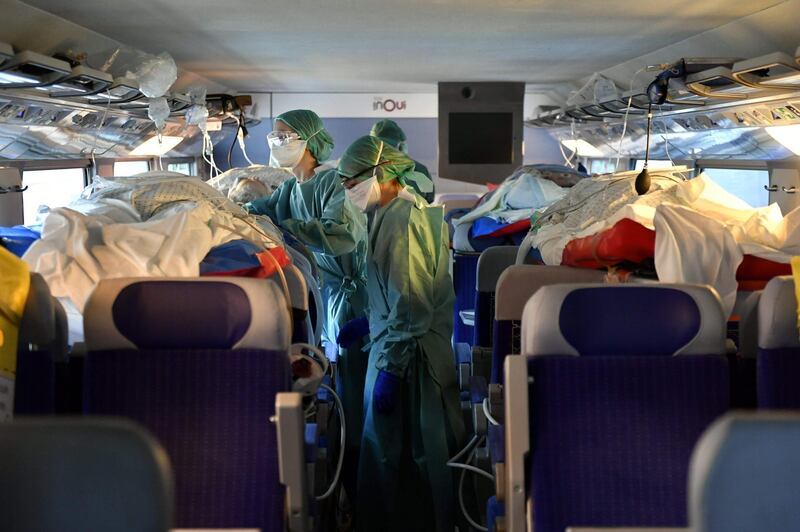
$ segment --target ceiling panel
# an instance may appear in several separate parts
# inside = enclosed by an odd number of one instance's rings
[[[436,81],[471,80],[506,80],[523,81],[544,86],[571,82],[784,2],[777,0],[722,1],[670,0],[647,2],[624,0],[325,0],[297,0],[278,2],[271,0],[123,0],[30,0],[24,2],[124,43],[151,52],[170,51],[181,67],[240,91],[410,91],[430,91]]]

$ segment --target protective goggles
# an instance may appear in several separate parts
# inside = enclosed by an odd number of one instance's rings
[[[267,136],[268,141],[275,141],[279,143],[284,143],[293,140],[300,140],[300,136],[295,132],[281,131],[271,131]]]

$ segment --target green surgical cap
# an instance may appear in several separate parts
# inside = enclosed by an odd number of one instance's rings
[[[307,141],[307,148],[317,161],[319,163],[328,159],[334,146],[334,142],[332,137],[329,132],[325,129],[321,119],[317,114],[309,110],[291,110],[280,115],[275,119],[284,123],[295,131],[301,139]]]
[[[365,136],[358,139],[346,149],[340,160],[338,168],[339,174],[345,177],[358,176],[359,180],[369,179],[373,173],[366,170],[379,166],[382,170],[377,173],[379,183],[397,179],[402,185],[413,186],[419,193],[430,192],[433,188],[432,181],[424,175],[414,171],[415,162],[402,152],[376,137],[370,136]]]
[[[384,119],[374,124],[370,132],[371,136],[376,137],[391,145],[393,147],[399,149],[400,144],[406,141],[407,138],[404,132],[395,121]]]

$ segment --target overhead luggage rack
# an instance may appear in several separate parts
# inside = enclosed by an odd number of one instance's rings
[[[599,117],[592,115],[586,112],[581,109],[571,109],[564,112],[564,114],[576,120],[581,121],[602,121],[603,119]]]
[[[87,100],[100,103],[109,102],[115,105],[132,102],[144,97],[144,95],[140,92],[137,81],[129,78],[119,77],[121,78],[114,78],[113,82],[110,88],[104,92],[92,95],[87,95]]]
[[[0,42],[0,66],[6,61],[14,56],[14,51],[12,46],[4,42]]]
[[[71,74],[52,85],[42,87],[43,90],[47,90],[50,96],[56,98],[65,98],[84,97],[98,94],[108,89],[113,83],[113,77],[107,73],[87,67],[82,64],[73,68]]]
[[[646,111],[646,107],[634,106],[633,103],[633,99],[631,99],[631,104],[629,108],[628,103],[628,98],[621,98],[619,99],[601,103],[598,105],[609,111],[618,114],[625,115],[626,112],[630,115],[643,115]]]
[[[588,114],[597,118],[606,118],[610,117],[612,118],[617,117],[624,116],[624,111],[621,112],[609,110],[601,105],[588,105],[581,108],[584,113]]]
[[[688,76],[686,80],[686,88],[692,93],[698,96],[713,99],[746,99],[749,94],[758,93],[761,89],[742,84],[733,75],[731,69],[724,67],[717,67],[712,69],[701,72]]]
[[[0,88],[7,89],[14,89],[35,88],[54,84],[66,78],[72,74],[72,68],[68,62],[31,51],[23,51],[4,61],[0,66]]]
[[[794,58],[784,52],[777,52],[738,62],[733,66],[731,76],[743,85],[762,90],[800,90],[800,58]],[[796,54],[800,56],[800,47]]]
[[[171,113],[176,114],[186,110],[192,105],[191,99],[186,95],[175,93],[171,93],[164,96],[167,100]],[[146,114],[149,106],[149,99],[145,98],[138,98],[118,106],[119,109],[136,113],[141,113]]]
[[[602,122],[610,127],[629,119],[628,129],[635,127],[630,122],[640,120],[650,108],[656,118],[664,119],[685,115],[692,116],[662,123],[664,127],[670,127],[668,134],[703,130],[780,125],[800,121],[800,46],[793,57],[783,52],[777,52],[751,59],[723,58],[680,60],[656,78],[654,84],[660,81],[662,92],[651,95],[639,89],[608,100],[587,103],[577,106],[549,110],[526,122],[527,126],[555,128],[565,122],[581,126],[584,133],[592,124]],[[651,102],[651,96],[657,98],[660,93],[663,103]]]

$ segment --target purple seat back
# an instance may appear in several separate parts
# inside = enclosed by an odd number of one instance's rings
[[[40,415],[56,413],[56,363],[66,361],[67,341],[63,329],[67,328],[63,306],[52,296],[48,286],[40,274],[32,273],[30,277],[31,283],[20,327],[20,331],[15,386],[14,411],[15,415]]]
[[[458,312],[465,310],[470,310],[474,308],[477,265],[479,254],[475,253],[463,253],[455,252],[454,256],[453,271],[453,279],[455,291],[454,320],[454,343],[466,343],[472,345],[474,337],[474,327],[463,323]]]
[[[520,353],[520,324],[525,304],[537,290],[543,286],[559,283],[587,283],[591,282],[602,283],[607,275],[602,271],[575,268],[563,266],[514,265],[505,269],[498,278],[496,285],[492,353],[492,366],[491,383],[503,383],[503,362],[507,355]]]
[[[528,489],[533,501],[536,532],[559,532],[570,526],[619,527],[686,527],[687,475],[692,449],[706,427],[729,408],[729,372],[725,352],[725,317],[717,295],[703,286],[646,285],[557,285],[542,287],[526,305],[522,323],[522,352],[529,357],[530,471]]]
[[[795,294],[794,282],[790,276],[772,278],[767,285],[759,301],[758,316],[757,392],[759,408],[768,409],[800,409],[800,337],[797,326],[797,302]]]
[[[275,394],[291,389],[287,354],[292,328],[285,299],[275,283],[269,280],[229,278],[206,280],[162,279],[102,281],[87,304],[85,328],[88,351],[85,370],[84,405],[85,413],[129,417],[144,425],[162,442],[172,461],[175,478],[176,504],[175,520],[177,528],[239,528],[282,529],[285,492],[279,481],[276,432],[270,419],[275,413]]]

